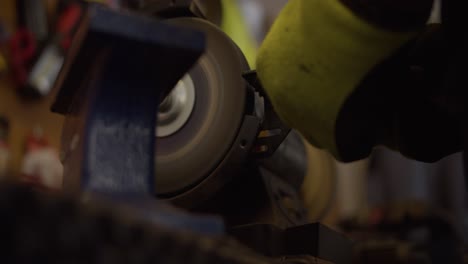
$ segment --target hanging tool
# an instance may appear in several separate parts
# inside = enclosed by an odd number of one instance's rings
[[[71,43],[71,40],[76,27],[82,16],[83,10],[83,6],[76,3],[71,3],[65,8],[59,16],[56,26],[56,31],[54,36],[46,45],[40,54],[32,67],[27,81],[26,88],[34,95],[42,97],[47,95],[51,90],[60,70],[61,70],[66,52]]]

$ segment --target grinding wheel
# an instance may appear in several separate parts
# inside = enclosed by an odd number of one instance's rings
[[[158,198],[170,198],[191,189],[206,178],[220,163],[231,147],[242,122],[246,106],[246,84],[242,77],[242,73],[248,70],[247,63],[232,40],[214,25],[205,20],[191,17],[181,17],[167,20],[167,23],[198,30],[204,32],[206,36],[206,52],[195,65],[161,104],[158,115],[156,161],[156,178],[155,182]]]

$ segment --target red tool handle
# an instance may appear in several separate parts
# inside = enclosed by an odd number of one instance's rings
[[[19,29],[12,37],[9,43],[11,55],[11,62],[15,80],[21,85],[26,83],[28,77],[29,67],[31,62],[35,55],[37,48],[37,43],[32,33],[26,29]]]
[[[56,32],[61,38],[60,45],[63,50],[67,50],[70,46],[74,29],[78,23],[82,15],[82,6],[78,4],[70,4],[62,13],[59,18],[57,24],[57,28]]]

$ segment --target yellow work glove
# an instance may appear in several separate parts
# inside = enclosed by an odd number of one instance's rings
[[[417,32],[401,32],[386,30],[367,22],[356,15],[338,0],[290,0],[275,22],[260,49],[257,60],[257,72],[262,84],[279,116],[290,126],[300,131],[310,143],[318,147],[328,149],[338,160],[342,160],[341,152],[336,143],[336,122],[341,109],[346,100],[367,74],[372,69],[380,62],[387,58],[405,43],[415,36]]]

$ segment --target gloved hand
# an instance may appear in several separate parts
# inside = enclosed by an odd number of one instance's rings
[[[329,150],[338,160],[351,161],[363,158],[369,154],[373,145],[378,143],[380,131],[370,126],[367,117],[353,115],[353,120],[347,119],[347,102],[368,74],[381,62],[388,58],[418,33],[424,26],[432,6],[432,0],[383,0],[379,1],[357,0],[290,0],[271,29],[260,49],[257,61],[257,72],[262,84],[279,116],[290,126],[300,131],[307,140],[315,146]],[[367,146],[356,151],[354,146],[363,146]],[[349,131],[338,131],[338,127],[343,128]],[[373,109],[364,109],[364,113]],[[359,132],[370,129],[365,133]]]

